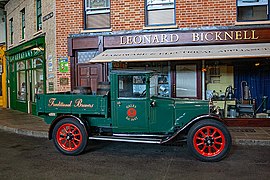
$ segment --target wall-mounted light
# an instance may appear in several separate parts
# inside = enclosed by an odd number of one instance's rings
[[[44,48],[40,47],[39,48],[38,46],[31,49],[33,51],[44,51]]]
[[[260,63],[255,63],[256,68],[258,66],[260,66]]]

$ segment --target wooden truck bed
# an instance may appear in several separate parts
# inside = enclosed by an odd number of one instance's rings
[[[108,96],[106,95],[94,95],[72,94],[39,94],[41,95],[37,95],[38,100],[37,103],[37,114],[45,114],[54,113],[59,114],[63,113],[68,114],[79,114],[100,115],[104,115],[106,118],[108,114]]]

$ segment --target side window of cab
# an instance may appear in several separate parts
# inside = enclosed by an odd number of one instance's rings
[[[145,98],[146,94],[146,77],[142,75],[119,75],[118,78],[119,89],[118,96],[120,98]]]

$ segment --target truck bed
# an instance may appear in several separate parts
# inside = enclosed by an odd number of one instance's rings
[[[108,114],[108,96],[106,95],[94,95],[74,94],[41,94],[37,95],[37,114],[43,114],[54,113],[59,114],[63,113],[68,114],[74,114],[103,115],[106,117]]]

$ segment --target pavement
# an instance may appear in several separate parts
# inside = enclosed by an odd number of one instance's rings
[[[29,114],[14,110],[8,109],[0,109],[0,129],[8,132],[35,137],[42,138],[48,138],[49,125],[44,122],[42,118]],[[238,145],[249,145],[266,146],[270,146],[270,127],[228,127],[229,130],[232,136],[233,144]]]

